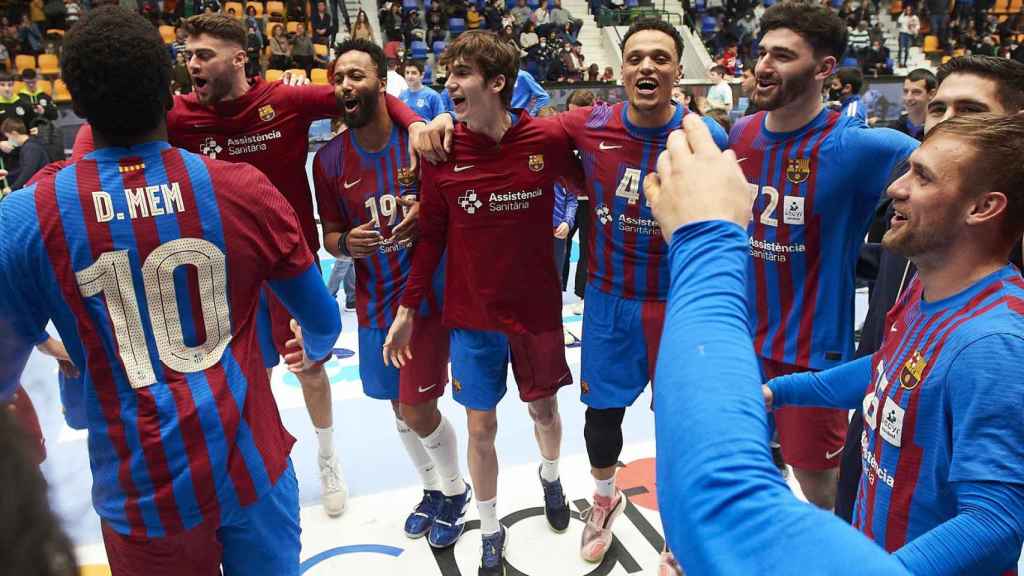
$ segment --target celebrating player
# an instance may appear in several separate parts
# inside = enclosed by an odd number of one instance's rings
[[[451,71],[447,87],[453,99],[458,120],[453,161],[436,166],[423,165],[421,185],[421,238],[414,256],[412,270],[383,350],[387,361],[401,367],[422,352],[410,346],[416,313],[430,289],[436,269],[447,247],[443,320],[452,330],[451,354],[454,398],[467,408],[469,432],[469,466],[480,514],[483,543],[480,576],[504,574],[503,556],[508,532],[498,521],[496,505],[498,464],[494,443],[497,430],[496,406],[504,394],[510,357],[522,401],[527,402],[543,460],[539,472],[548,524],[559,533],[567,528],[570,515],[557,470],[562,433],[555,392],[572,381],[564,354],[559,281],[554,267],[551,228],[555,180],[566,179],[574,191],[582,187],[582,174],[567,139],[556,125],[539,123],[523,110],[508,111],[518,64],[518,52],[489,31],[465,31],[448,48],[442,60]]]
[[[364,391],[369,397],[390,400],[395,412],[400,439],[423,480],[424,496],[405,522],[405,534],[414,539],[429,533],[429,544],[439,548],[454,544],[464,529],[463,515],[471,493],[460,472],[454,429],[437,409],[437,399],[443,393],[447,379],[449,333],[441,324],[441,267],[435,275],[435,290],[425,299],[416,316],[412,345],[417,354],[401,370],[384,365],[380,352],[411,266],[413,247],[411,220],[401,220],[400,212],[409,210],[417,192],[415,173],[411,171],[406,130],[392,123],[385,108],[386,61],[382,48],[365,40],[351,40],[337,46],[338,57],[332,67],[332,79],[339,98],[345,102],[342,117],[347,129],[316,153],[313,166],[314,183],[324,230],[324,244],[334,256],[351,255],[357,268],[357,315],[359,322],[359,369]]]
[[[297,214],[308,246],[315,256],[320,246],[305,166],[308,148],[308,132],[312,121],[337,115],[341,106],[331,86],[309,86],[297,87],[257,79],[250,85],[245,74],[247,35],[241,22],[227,15],[210,13],[191,17],[185,21],[187,62],[194,89],[191,94],[175,97],[174,107],[168,116],[168,126],[171,143],[194,152],[233,162],[246,162],[261,170],[284,195]],[[344,511],[347,492],[333,446],[333,420],[330,385],[324,368],[316,367],[297,374],[318,441],[323,504],[328,515],[336,516]],[[286,351],[286,342],[291,338],[289,313],[267,292],[270,326],[260,331],[265,364],[271,368]],[[389,104],[403,127],[419,121],[419,117],[396,99],[390,99]]]
[[[853,357],[854,265],[872,213],[894,167],[916,147],[916,140],[888,128],[869,129],[854,118],[824,109],[821,99],[822,84],[831,76],[846,46],[846,25],[827,7],[801,2],[783,2],[768,8],[761,21],[761,56],[756,66],[757,87],[751,97],[762,112],[739,119],[729,139],[756,196],[750,229],[749,299],[754,340],[766,380],[785,373],[828,368]],[[817,408],[787,408],[774,412],[784,457],[791,466],[806,498],[822,508],[833,508],[839,459],[844,444],[847,421],[846,411]]]
[[[95,505],[99,518],[113,575],[168,575],[225,573],[232,574],[299,575],[300,541],[298,487],[288,454],[294,441],[281,422],[257,345],[255,316],[260,287],[266,281],[302,326],[303,352],[288,359],[296,371],[326,360],[341,328],[337,308],[325,289],[293,210],[264,175],[246,165],[230,165],[168,146],[165,115],[170,105],[171,62],[156,29],[139,15],[113,6],[89,12],[66,36],[61,68],[77,113],[90,121],[97,151],[0,203],[0,325],[0,364],[19,373],[26,353],[51,318],[83,376]]]

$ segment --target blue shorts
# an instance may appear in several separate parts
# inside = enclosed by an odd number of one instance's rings
[[[501,332],[458,329],[451,329],[451,352],[454,399],[463,406],[480,411],[493,411],[506,392],[507,373],[510,359],[522,402],[530,402],[554,395],[560,387],[570,384],[572,379],[565,357],[562,329],[539,334],[507,335]]]
[[[621,408],[630,406],[653,380],[658,348],[665,317],[666,302],[626,299],[606,293],[589,283],[586,287],[582,339],[581,399],[587,406],[597,409]]]
[[[448,330],[442,326],[440,313],[427,316],[416,315],[410,347],[413,356],[401,370],[384,364],[381,352],[389,330],[360,326],[358,330],[359,352],[359,370],[364,392],[368,397],[384,400],[398,400],[407,405],[415,405],[442,396],[448,380],[449,340]]]
[[[221,512],[221,518],[202,523],[185,532],[162,538],[135,537],[118,533],[102,522],[102,530],[109,564],[113,576],[145,574],[149,576],[170,576],[219,574],[222,566],[224,576],[300,576],[301,533],[299,511],[299,490],[291,460],[271,490],[251,505]]]

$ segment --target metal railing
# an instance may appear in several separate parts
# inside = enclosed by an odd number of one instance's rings
[[[639,7],[616,9],[602,8],[597,15],[597,23],[599,27],[610,26],[627,26],[637,19],[651,17],[664,20],[676,26],[683,26],[683,16],[680,14],[651,6]],[[666,6],[664,0],[661,1],[662,7]]]

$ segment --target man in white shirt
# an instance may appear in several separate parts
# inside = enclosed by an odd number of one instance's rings
[[[726,68],[721,65],[715,65],[709,71],[709,76],[713,84],[709,89],[707,95],[707,102],[710,108],[723,110],[728,113],[733,109],[733,94],[731,88],[725,79],[728,73]]]

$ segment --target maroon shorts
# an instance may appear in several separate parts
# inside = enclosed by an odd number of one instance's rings
[[[441,314],[433,314],[426,316],[417,316],[414,322],[413,332],[410,347],[413,357],[400,371],[399,392],[399,400],[402,404],[415,405],[441,397],[448,382],[448,368],[450,344],[449,330],[442,325]]]
[[[41,464],[46,458],[45,440],[42,433],[40,424],[33,403],[23,387],[19,387],[7,404],[7,408],[12,412],[19,423],[26,438],[27,453],[34,463]]]
[[[784,407],[773,411],[784,461],[795,468],[814,471],[822,471],[837,468],[840,464],[840,455],[844,447],[848,425],[848,411],[843,409],[800,407]],[[804,372],[809,369],[761,358],[761,365],[765,381],[781,376],[798,372]]]

